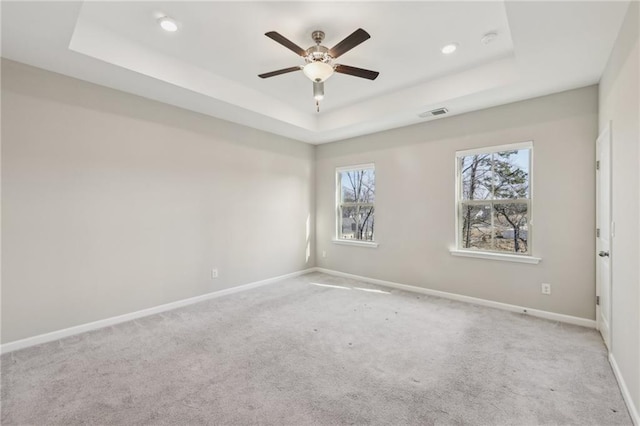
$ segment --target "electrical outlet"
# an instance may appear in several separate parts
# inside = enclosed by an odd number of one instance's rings
[[[214,279],[218,278],[218,270],[217,268],[213,268],[211,271],[211,278]]]
[[[327,257],[327,254],[325,250],[323,250],[322,253],[322,257],[325,258]]]
[[[551,293],[551,284],[547,283],[542,283],[541,286],[541,293],[546,295],[550,295]]]

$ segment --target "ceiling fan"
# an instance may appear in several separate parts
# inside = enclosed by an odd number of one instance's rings
[[[364,69],[335,63],[334,60],[371,37],[365,30],[359,28],[340,42],[330,49],[321,44],[326,34],[319,30],[313,31],[311,35],[316,44],[305,50],[275,31],[266,32],[265,35],[297,54],[305,60],[305,65],[296,66],[282,69],[258,75],[262,78],[268,78],[283,74],[302,70],[306,76],[312,80],[314,97],[317,109],[319,113],[319,102],[324,96],[324,82],[335,72],[373,80],[378,77],[379,72]]]

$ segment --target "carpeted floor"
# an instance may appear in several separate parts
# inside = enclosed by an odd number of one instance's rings
[[[632,424],[606,357],[606,352],[597,331],[453,301],[381,288],[354,281],[317,273],[12,353],[2,355],[2,425],[145,424],[291,425],[368,424],[569,425],[628,425]]]

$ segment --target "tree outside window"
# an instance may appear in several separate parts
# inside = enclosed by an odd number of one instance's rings
[[[457,153],[458,193],[457,207],[458,211],[458,246],[462,249],[472,249],[484,251],[505,252],[520,254],[530,254],[530,217],[531,203],[530,178],[532,143],[528,143],[477,150],[472,152],[467,151]]]
[[[338,168],[337,173],[338,198],[337,207],[337,234],[339,239],[367,241],[374,241],[374,234],[375,218],[374,213],[375,191],[375,170],[373,164],[357,166]]]

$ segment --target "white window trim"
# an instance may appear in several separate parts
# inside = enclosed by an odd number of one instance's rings
[[[487,154],[492,153],[512,150],[527,149],[533,149],[533,141],[525,141],[516,143],[492,146],[483,148],[477,148],[466,150],[456,151],[456,158],[472,155],[481,154]]]
[[[458,151],[456,151],[455,162],[455,199],[454,203],[455,221],[455,248],[450,249],[450,253],[455,256],[508,261],[522,263],[537,264],[543,259],[533,256],[533,241],[534,237],[533,220],[533,201],[534,197],[533,172],[534,154],[533,141],[522,142]],[[530,149],[529,164],[529,187],[528,210],[529,221],[528,222],[528,254],[513,254],[502,252],[460,248],[460,231],[459,227],[460,215],[459,208],[461,200],[460,199],[461,182],[459,170],[459,158],[466,156],[480,154],[486,154],[519,149]]]
[[[336,167],[335,174],[335,185],[336,190],[335,197],[335,206],[334,210],[335,216],[335,236],[332,240],[333,243],[338,244],[364,247],[373,248],[377,248],[379,244],[375,241],[365,241],[339,238],[340,232],[340,221],[339,221],[341,198],[341,188],[339,176],[341,172],[356,170],[375,170],[375,163],[363,163],[365,164],[360,164]],[[375,200],[373,204],[375,206]]]
[[[455,256],[475,258],[494,260],[506,261],[519,263],[536,264],[540,263],[542,259],[541,258],[528,255],[524,255],[510,254],[495,252],[482,251],[467,249],[450,249],[451,255]]]
[[[365,241],[350,239],[337,239],[337,238],[332,240],[332,243],[340,245],[346,245],[363,247],[370,248],[376,248],[380,245],[376,242],[370,241]]]
[[[336,168],[336,176],[341,172],[355,170],[363,170],[374,169],[375,171],[375,163],[368,163],[364,164],[359,164],[347,166],[341,166]]]

